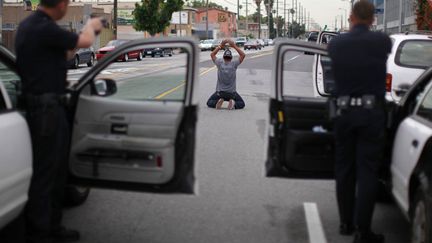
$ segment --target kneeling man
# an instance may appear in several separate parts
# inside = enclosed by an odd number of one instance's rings
[[[229,102],[228,103],[228,109],[243,109],[245,105],[244,101],[241,97],[236,91],[236,74],[237,68],[243,61],[245,57],[245,53],[239,48],[236,45],[232,40],[223,40],[220,45],[211,53],[211,57],[214,63],[218,69],[218,77],[217,82],[216,91],[209,99],[207,103],[208,107],[213,108],[220,109],[225,101]],[[227,43],[238,52],[239,58],[233,60],[232,52],[228,49],[224,50],[223,58],[217,58],[216,56],[219,51],[224,48]]]

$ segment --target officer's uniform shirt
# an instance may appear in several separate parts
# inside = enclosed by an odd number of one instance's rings
[[[332,67],[336,85],[335,95],[339,97],[347,95],[357,97],[364,95],[374,95],[383,99],[385,95],[386,63],[388,55],[391,51],[392,43],[389,37],[382,33],[369,31],[368,25],[356,25],[349,33],[340,35],[332,39],[328,47],[330,57],[332,61]],[[369,72],[363,72],[366,68]]]
[[[24,21],[20,23],[16,38],[16,48],[18,72],[21,76],[24,94],[39,95],[46,93],[64,94],[66,88],[67,62],[66,58],[67,50],[71,50],[76,47],[78,40],[78,35],[63,29],[57,25],[55,21],[42,11],[38,10]]]

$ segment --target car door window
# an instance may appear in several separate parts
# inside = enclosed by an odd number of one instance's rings
[[[429,89],[429,90],[424,97],[424,98],[418,109],[417,114],[419,116],[428,120],[432,122],[432,88]]]
[[[12,105],[13,108],[17,108],[18,98],[21,92],[21,82],[20,78],[15,72],[15,71],[10,68],[0,61],[0,80],[3,84],[6,90],[11,101]]]
[[[180,102],[184,100],[186,73],[187,75],[186,61],[187,55],[180,49],[176,49],[172,52],[176,53],[170,57],[169,55],[161,57],[158,55],[154,57],[147,56],[142,60],[136,60],[140,57],[127,61],[127,67],[125,64],[125,60],[120,57],[96,76],[96,80],[111,79],[117,83],[117,92],[113,95],[105,98],[111,99],[115,99],[141,101],[164,101],[168,100]],[[143,52],[145,48],[138,47],[128,52]],[[162,53],[167,49],[158,48]]]
[[[432,66],[432,55],[429,54],[432,53],[432,40],[408,40],[402,42],[399,47],[396,56],[395,62],[400,66],[411,68],[416,68],[425,69]]]

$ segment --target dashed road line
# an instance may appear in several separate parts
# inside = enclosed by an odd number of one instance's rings
[[[316,203],[306,202],[304,204],[304,208],[307,225],[309,237],[309,242],[312,243],[327,243],[327,242],[323,229],[319,213],[318,208]]]

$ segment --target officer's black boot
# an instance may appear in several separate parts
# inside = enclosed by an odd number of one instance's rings
[[[384,236],[380,234],[376,234],[370,231],[368,232],[356,232],[354,239],[354,243],[383,243],[385,242],[385,238]]]
[[[72,242],[79,241],[80,239],[80,234],[78,231],[65,228],[66,227],[60,227],[60,228],[52,232],[52,236],[54,240],[54,242]]]

